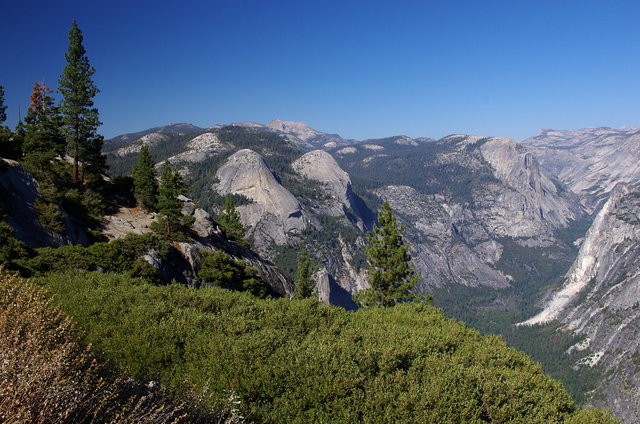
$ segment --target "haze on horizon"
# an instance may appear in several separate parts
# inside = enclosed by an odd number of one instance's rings
[[[639,127],[640,93],[640,58],[628,47],[640,44],[637,22],[640,6],[636,1],[449,1],[406,1],[391,7],[383,2],[222,1],[186,3],[138,1],[133,4],[117,0],[108,2],[38,1],[26,3],[8,2],[0,8],[4,17],[0,32],[0,47],[4,53],[0,74],[0,86],[4,84],[9,126],[15,127],[19,109],[25,114],[34,80],[43,80],[55,90],[64,61],[68,30],[74,18],[82,29],[90,62],[96,69],[95,80],[101,92],[96,98],[106,138],[178,121],[205,127],[220,123],[251,121],[266,123],[275,118],[307,122],[311,127],[348,138],[365,139],[399,134],[437,138],[452,133],[528,138],[543,128],[571,128],[630,125]]]

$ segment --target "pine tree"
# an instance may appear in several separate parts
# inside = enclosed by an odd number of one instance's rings
[[[182,213],[182,203],[178,198],[185,190],[185,185],[181,176],[178,171],[174,169],[169,162],[165,160],[161,169],[157,204],[159,213],[162,219],[165,233],[170,235],[180,228],[185,222]]]
[[[137,161],[133,168],[132,174],[134,185],[134,193],[138,205],[148,211],[155,211],[158,203],[158,184],[156,180],[156,173],[148,146],[144,145],[139,152]]]
[[[378,216],[379,227],[374,225],[373,234],[367,234],[367,245],[364,252],[371,267],[368,271],[370,288],[361,291],[356,297],[357,302],[363,306],[392,306],[399,302],[412,299],[411,291],[418,281],[419,276],[415,271],[411,262],[411,258],[408,252],[409,246],[405,244],[402,238],[403,227],[398,227],[389,204],[385,201]]]
[[[0,124],[4,123],[5,122],[7,117],[6,115],[6,111],[7,107],[4,103],[4,86],[0,86]]]
[[[90,64],[83,45],[83,36],[74,19],[69,33],[69,41],[68,50],[65,56],[67,63],[59,80],[59,89],[63,96],[60,107],[64,120],[64,131],[66,136],[68,153],[73,158],[72,182],[83,181],[85,172],[94,177],[99,177],[106,167],[105,157],[101,152],[103,137],[97,134],[97,128],[102,124],[99,120],[98,110],[94,106],[93,99],[99,91],[91,78],[96,71]]]
[[[39,220],[44,226],[57,232],[65,231],[64,218],[59,210],[58,205],[62,200],[64,193],[63,187],[66,173],[64,166],[56,157],[64,155],[65,140],[61,130],[61,118],[55,105],[54,100],[50,95],[53,91],[43,82],[35,81],[30,97],[31,103],[28,109],[21,138],[24,150],[23,165],[38,179],[41,197],[34,204],[40,215]]]
[[[19,142],[13,139],[11,131],[7,127],[2,125],[6,119],[6,111],[7,107],[4,103],[4,86],[0,86],[0,157],[15,159],[19,159],[21,152],[21,147]]]
[[[307,252],[303,250],[299,255],[298,258],[295,276],[295,288],[293,296],[296,299],[303,299],[312,297],[315,286],[312,277],[312,273],[311,262]]]
[[[43,82],[34,81],[33,91],[30,97],[31,103],[29,107],[25,118],[23,144],[25,152],[30,156],[36,158],[39,167],[43,165],[55,157],[64,155],[65,140],[61,132],[62,120],[59,114],[59,110],[54,103],[54,99],[49,95],[54,92]]]
[[[221,212],[218,217],[218,221],[226,238],[233,240],[245,247],[249,247],[249,243],[244,237],[245,230],[241,222],[240,216],[235,207],[231,194],[227,194],[225,197]]]
[[[203,256],[198,276],[203,279],[206,283],[216,286],[234,290],[247,291],[256,296],[264,297],[269,293],[266,284],[260,279],[256,268],[247,265],[245,261],[234,259],[226,253],[221,251],[215,251],[213,252],[202,252]]]

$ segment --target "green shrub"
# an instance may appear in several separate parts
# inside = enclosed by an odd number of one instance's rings
[[[0,368],[0,421],[11,423],[50,423],[55,422],[78,423],[168,423],[223,422],[225,418],[233,418],[229,412],[209,413],[201,417],[193,414],[181,403],[172,401],[159,387],[151,390],[141,383],[109,370],[97,360],[90,348],[82,346],[78,341],[79,334],[71,320],[51,305],[51,301],[30,283],[0,270],[0,357],[2,361]]]
[[[262,281],[259,277],[256,269],[247,265],[244,261],[234,259],[224,252],[220,251],[202,252],[203,256],[198,276],[207,283],[217,287],[249,292],[256,296],[265,297],[268,292],[266,283]]]
[[[15,261],[32,275],[41,275],[51,272],[56,272],[68,270],[86,270],[90,271],[100,269],[104,271],[124,273],[134,276],[143,276],[157,282],[159,281],[159,276],[156,270],[150,265],[144,265],[139,258],[150,250],[156,250],[160,256],[167,256],[169,247],[168,242],[162,236],[155,234],[129,234],[123,238],[108,242],[99,242],[86,247],[78,245],[71,245],[54,248],[49,247],[36,249],[37,255],[31,258]]]
[[[87,331],[86,341],[104,353],[105,357],[140,378],[160,380],[176,393],[201,398],[204,405],[216,405],[232,393],[236,395],[243,413],[256,422],[331,423],[373,422],[380,423],[453,423],[462,422],[575,423],[581,417],[591,423],[612,423],[616,421],[596,411],[580,410],[559,383],[545,376],[541,368],[524,355],[507,347],[502,339],[495,336],[483,337],[454,320],[445,318],[439,310],[427,304],[408,303],[389,308],[371,308],[350,312],[311,300],[293,301],[286,299],[261,300],[246,294],[212,288],[198,290],[177,285],[155,286],[121,275],[89,273],[63,273],[37,279],[54,297],[63,310],[75,318]]]
[[[9,269],[20,269],[15,263],[16,260],[25,259],[31,256],[31,250],[21,241],[16,238],[13,227],[4,221],[0,221],[0,265],[4,265]]]
[[[66,228],[63,214],[60,210],[57,204],[48,202],[42,199],[37,199],[34,203],[35,208],[38,212],[38,219],[42,226],[57,233],[63,233]]]

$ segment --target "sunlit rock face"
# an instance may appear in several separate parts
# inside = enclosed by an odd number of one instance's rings
[[[554,175],[572,191],[580,196],[581,201],[591,213],[606,201],[608,194],[618,182],[629,183],[640,181],[640,129],[627,127],[617,129],[604,127],[602,128],[589,128],[574,130],[543,130],[536,136],[523,141],[522,144],[535,153],[542,165]]]
[[[214,185],[215,190],[222,194],[230,193],[243,195],[252,200],[252,203],[237,207],[245,227],[250,227],[256,241],[267,243],[271,241],[277,244],[286,244],[288,233],[301,231],[309,225],[309,218],[296,198],[278,182],[259,154],[249,149],[242,149],[231,155],[215,174],[220,182]]]
[[[629,185],[618,184],[596,217],[582,244],[577,258],[567,274],[564,285],[544,302],[542,311],[520,325],[545,324],[557,319],[582,339],[575,349],[589,349],[593,354],[575,366],[601,367],[607,377],[598,386],[606,398],[602,405],[614,406],[615,413],[631,423],[640,411],[640,376],[634,364],[640,350],[640,339],[637,332],[640,327],[640,190]]]

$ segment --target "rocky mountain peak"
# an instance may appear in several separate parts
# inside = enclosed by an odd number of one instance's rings
[[[330,154],[321,150],[315,150],[305,154],[295,161],[292,166],[296,171],[305,177],[314,180],[333,186],[339,186],[344,189],[351,184],[349,176],[338,164]]]

